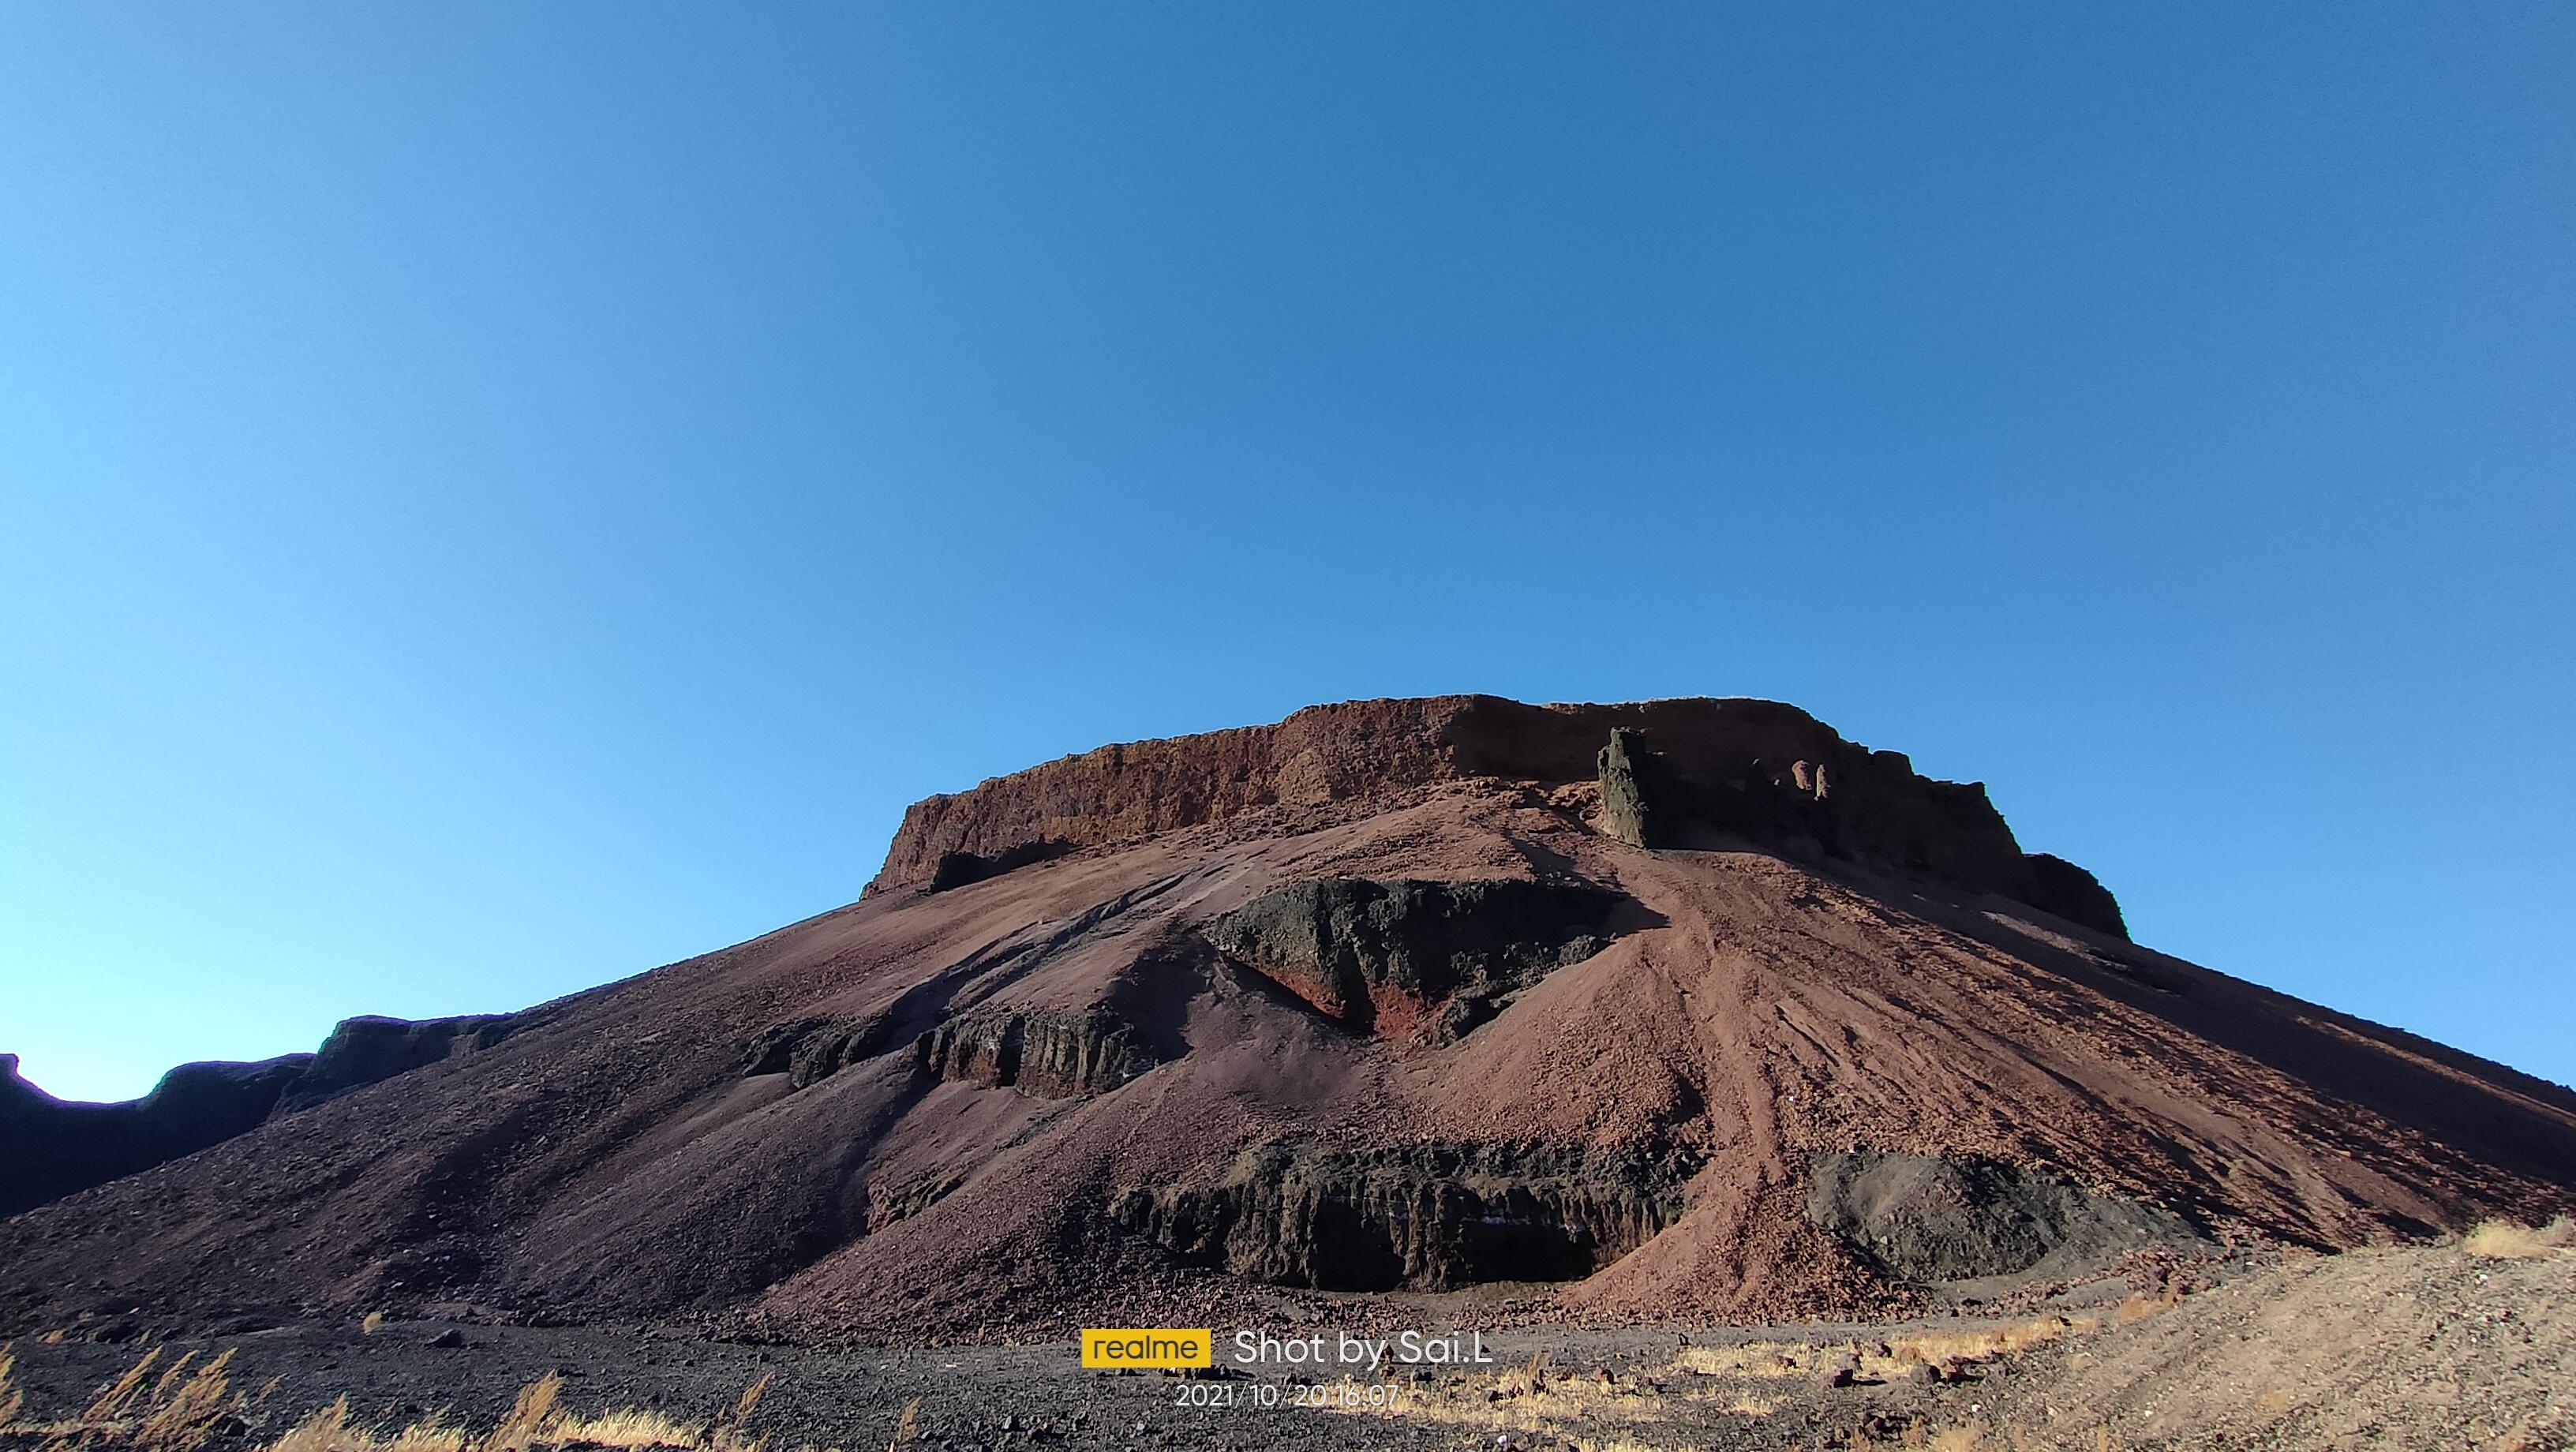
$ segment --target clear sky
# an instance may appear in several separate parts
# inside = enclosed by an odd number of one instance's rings
[[[1265,721],[1322,700],[1469,690],[1540,700],[1735,693],[1787,699],[1937,775],[1984,780],[2024,841],[2100,872],[2147,944],[2566,1080],[2576,1077],[2576,671],[2576,12],[2553,5],[960,4],[12,5],[0,10],[0,1047],[66,1096],[133,1095],[174,1061],[309,1049],[338,1016],[501,1010],[724,945],[855,898],[907,801],[1105,742]]]

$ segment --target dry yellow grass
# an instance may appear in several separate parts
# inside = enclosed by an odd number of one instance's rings
[[[135,1446],[185,1452],[205,1444],[219,1422],[242,1407],[242,1398],[229,1390],[228,1371],[234,1352],[228,1348],[189,1376],[181,1377],[190,1357],[184,1354],[157,1382],[141,1414],[141,1422],[131,1438]]]
[[[893,1436],[888,1445],[888,1452],[899,1452],[917,1439],[920,1398],[915,1397],[908,1402],[901,1415]]]
[[[1915,1334],[1865,1349],[1856,1343],[1812,1344],[1766,1341],[1727,1346],[1690,1346],[1677,1353],[1675,1369],[1701,1376],[1718,1376],[1761,1380],[1820,1376],[1838,1365],[1849,1365],[1862,1379],[1887,1380],[1917,1365],[1943,1366],[1986,1362],[2072,1335],[2097,1331],[2103,1324],[2097,1317],[2074,1320],[2054,1315],[2003,1326]],[[2145,1300],[2150,1309],[2164,1303]]]
[[[0,1346],[0,1426],[20,1438],[40,1439],[45,1448],[112,1446],[146,1452],[197,1452],[212,1436],[219,1423],[244,1409],[245,1397],[229,1388],[229,1368],[233,1354],[230,1350],[192,1369],[195,1353],[184,1354],[154,1376],[161,1359],[158,1347],[148,1351],[72,1418],[47,1422],[22,1422],[24,1391],[14,1385],[14,1354]]]
[[[1738,1395],[1728,1403],[1725,1410],[1732,1414],[1750,1417],[1768,1417],[1775,1409],[1775,1403],[1748,1395]]]
[[[561,1387],[561,1376],[551,1371],[537,1381],[524,1386],[515,1397],[512,1410],[506,1414],[484,1445],[491,1452],[517,1452],[534,1442],[550,1420],[556,1416],[556,1403]]]
[[[1494,1385],[1495,1394],[1505,1397],[1524,1396],[1542,1392],[1547,1386],[1550,1356],[1543,1350],[1534,1355],[1525,1366],[1509,1369],[1499,1374]]]
[[[116,1422],[140,1396],[159,1357],[158,1348],[146,1352],[133,1366],[97,1394],[83,1410],[78,1420],[84,1423],[105,1425]]]
[[[2132,1294],[2121,1301],[2115,1313],[2118,1323],[2125,1325],[2178,1304],[2179,1292],[2170,1288],[2161,1295]]]
[[[1828,1347],[1807,1344],[1765,1341],[1728,1346],[1692,1346],[1683,1348],[1676,1357],[1676,1369],[1702,1376],[1731,1376],[1764,1379],[1816,1374],[1834,1360],[1858,1355],[1856,1346]]]
[[[269,1446],[265,1452],[516,1452],[575,1443],[617,1449],[673,1449],[677,1452],[758,1452],[764,1443],[746,1436],[743,1427],[769,1383],[766,1376],[745,1391],[730,1415],[713,1423],[682,1422],[657,1411],[627,1407],[585,1417],[560,1406],[561,1378],[552,1372],[520,1389],[513,1406],[488,1435],[479,1439],[435,1413],[389,1434],[351,1422],[345,1396],[312,1414]]]
[[[1514,1368],[1487,1378],[1477,1379],[1464,1388],[1421,1389],[1403,1388],[1390,1400],[1379,1404],[1333,1404],[1333,1409],[1357,1415],[1424,1420],[1444,1424],[1529,1433],[1554,1430],[1576,1422],[1618,1425],[1635,1421],[1632,1405],[1643,1399],[1617,1393],[1593,1379],[1566,1379],[1550,1385],[1542,1379],[1533,1388],[1529,1368]]]
[[[1980,1363],[2048,1343],[2078,1331],[2099,1328],[2099,1321],[2074,1322],[2065,1317],[2053,1315],[2004,1326],[1949,1332],[1932,1332],[1901,1338],[1888,1343],[1887,1359],[1898,1365]]]
[[[2115,1310],[2088,1316],[2044,1315],[2016,1322],[1915,1332],[1878,1343],[1769,1340],[1679,1347],[1672,1366],[1679,1379],[1641,1378],[1624,1383],[1601,1370],[1552,1369],[1545,1358],[1456,1384],[1409,1387],[1392,1405],[1344,1410],[1490,1431],[1534,1434],[1584,1447],[1616,1447],[1633,1438],[1678,1432],[1686,1419],[1704,1430],[1710,1411],[1751,1418],[1773,1415],[1779,1394],[1763,1386],[1793,1378],[1819,1379],[1846,1367],[1862,1382],[1898,1380],[1929,1365],[1947,1376],[1966,1366],[1999,1360],[2070,1338],[2090,1336],[2175,1306],[2182,1299],[2177,1287],[2129,1297]],[[2030,1452],[2041,1445],[2019,1426],[2001,1430],[1977,1422],[1955,1427],[1909,1426],[1892,1444],[1948,1452]]]
[[[2537,1229],[2510,1220],[2489,1220],[2473,1228],[2462,1240],[2461,1247],[2467,1254],[2492,1259],[2532,1260],[2549,1258],[2576,1248],[2576,1224],[2562,1216]]]
[[[1713,1409],[1750,1418],[1772,1415],[1775,1403],[1728,1386],[1702,1391],[1668,1388],[1659,1377],[1623,1381],[1605,1368],[1555,1368],[1541,1355],[1527,1364],[1449,1384],[1401,1388],[1390,1403],[1339,1408],[1357,1414],[1428,1422],[1454,1428],[1535,1435],[1549,1442],[1599,1452],[1670,1445],[1665,1440],[1639,1441],[1651,1429],[1668,1438],[1680,1417]],[[1743,1348],[1691,1348],[1710,1353],[1703,1363],[1735,1365]],[[1739,1358],[1760,1368],[1777,1356],[1759,1352]],[[1778,1344],[1784,1350],[1810,1350]]]
[[[312,1413],[266,1446],[265,1452],[520,1452],[575,1443],[622,1450],[669,1449],[673,1452],[762,1452],[766,1441],[748,1435],[747,1424],[771,1381],[767,1375],[749,1386],[726,1415],[708,1423],[681,1422],[656,1411],[627,1408],[584,1417],[560,1405],[561,1378],[552,1373],[522,1388],[510,1412],[481,1439],[435,1412],[389,1433],[354,1421],[345,1395]],[[49,1452],[114,1448],[116,1452],[200,1452],[222,1422],[249,1409],[251,1400],[230,1387],[231,1349],[198,1366],[191,1352],[164,1366],[159,1348],[149,1350],[69,1420],[23,1424],[24,1392],[14,1382],[13,1348],[0,1344],[0,1428]],[[918,1401],[907,1411],[895,1445],[907,1442],[916,1424]]]
[[[305,1419],[272,1444],[269,1452],[462,1452],[467,1440],[463,1429],[447,1427],[437,1414],[409,1425],[390,1437],[380,1436],[367,1427],[350,1424],[347,1400],[345,1395]]]
[[[23,1408],[24,1396],[23,1390],[15,1386],[13,1380],[15,1360],[14,1343],[0,1344],[0,1431],[4,1431],[15,1422],[18,1412]]]

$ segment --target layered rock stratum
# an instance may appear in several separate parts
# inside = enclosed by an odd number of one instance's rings
[[[1210,1324],[1294,1297],[1356,1290],[1443,1295],[1498,1281],[1514,1314],[1614,1321],[1856,1314],[1961,1285],[2078,1275],[2130,1256],[2265,1241],[2331,1248],[2424,1237],[2497,1213],[2535,1219],[2576,1204],[2576,1093],[2132,944],[2113,895],[2072,863],[2025,852],[1980,785],[1934,781],[1782,704],[1734,699],[1559,707],[1457,697],[1321,706],[1271,726],[1104,748],[916,804],[859,903],[512,1018],[505,1036],[451,1029],[434,1056],[397,1033],[343,1056],[393,1073],[260,1115],[246,1131],[0,1224],[0,1330],[141,1307],[178,1315],[445,1306],[536,1319],[696,1314],[798,1338],[1057,1335],[1073,1324]]]

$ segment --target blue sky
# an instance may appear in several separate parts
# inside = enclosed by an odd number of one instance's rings
[[[11,6],[0,12],[0,1042],[66,1096],[137,1094],[173,1061],[308,1049],[340,1015],[500,1010],[710,949],[853,899],[907,801],[1099,743],[1261,721],[1323,699],[1474,690],[1540,700],[1746,693],[1790,700],[1938,775],[1985,780],[2026,844],[2094,867],[2151,945],[2565,1080],[2576,1078],[2570,656],[2576,621],[2576,16],[2542,5],[2300,6],[646,5]]]

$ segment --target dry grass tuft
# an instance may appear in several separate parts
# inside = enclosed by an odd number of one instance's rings
[[[629,1408],[583,1417],[560,1405],[561,1378],[551,1373],[521,1389],[511,1410],[481,1439],[435,1412],[390,1433],[354,1421],[345,1395],[314,1412],[267,1445],[263,1452],[519,1452],[576,1444],[634,1452],[763,1452],[765,1442],[745,1430],[771,1380],[767,1375],[744,1391],[727,1416],[708,1424],[680,1422],[657,1411]],[[201,1452],[218,1428],[247,1409],[247,1399],[230,1388],[231,1349],[194,1368],[192,1352],[163,1367],[158,1348],[148,1351],[70,1420],[32,1425],[17,1423],[24,1393],[13,1385],[14,1356],[0,1345],[0,1425],[16,1437],[33,1437],[45,1452]],[[915,1425],[918,1402],[908,1412],[899,1447]]]
[[[1500,1397],[1515,1397],[1535,1395],[1545,1391],[1548,1385],[1549,1363],[1548,1353],[1542,1349],[1524,1366],[1507,1370],[1497,1377],[1493,1388],[1494,1394]]]
[[[1762,1341],[1730,1346],[1690,1346],[1681,1349],[1676,1358],[1675,1369],[1698,1375],[1767,1379],[1816,1374],[1831,1362],[1857,1358],[1857,1347],[1821,1347],[1800,1343]]]
[[[2119,1304],[2115,1314],[2119,1324],[2126,1325],[2179,1304],[2180,1292],[2171,1286],[2159,1295],[2133,1294],[2124,1298]]]
[[[14,1343],[0,1344],[0,1431],[6,1431],[14,1422],[24,1403],[24,1390],[13,1385],[14,1363]]]
[[[142,1394],[144,1386],[159,1358],[159,1349],[148,1351],[129,1369],[95,1396],[77,1419],[84,1423],[99,1425],[116,1423]]]
[[[921,1399],[915,1396],[906,1405],[899,1420],[893,1436],[888,1445],[888,1452],[899,1452],[913,1443],[919,1435],[918,1417]]]
[[[1535,1435],[1548,1442],[1598,1452],[1619,1452],[1666,1444],[1633,1440],[1649,1429],[1669,1429],[1685,1404],[1712,1405],[1721,1393],[1665,1394],[1661,1380],[1646,1378],[1623,1381],[1605,1368],[1556,1368],[1542,1354],[1523,1365],[1461,1379],[1458,1384],[1404,1386],[1388,1403],[1335,1407],[1349,1415],[1420,1421],[1446,1427]],[[1725,1411],[1755,1417],[1771,1414],[1771,1403],[1736,1394]]]
[[[664,1448],[682,1449],[706,1447],[712,1442],[706,1428],[677,1421],[650,1409],[628,1408],[610,1411],[594,1418],[566,1416],[546,1427],[540,1441],[547,1444],[570,1442],[625,1449]]]
[[[156,1384],[132,1441],[136,1446],[178,1452],[191,1452],[209,1440],[218,1424],[241,1409],[242,1397],[230,1391],[228,1371],[235,1351],[227,1349],[182,1380],[181,1373],[191,1357],[183,1355]]]
[[[362,1429],[352,1429],[348,1422],[348,1403],[345,1395],[301,1421],[271,1445],[269,1452],[355,1452],[356,1448],[373,1445],[374,1439]]]
[[[191,1371],[195,1353],[185,1354],[153,1376],[160,1363],[159,1348],[149,1350],[71,1419],[37,1423],[20,1422],[25,1393],[11,1383],[15,1356],[0,1346],[0,1426],[21,1437],[40,1437],[46,1448],[113,1446],[147,1452],[195,1452],[210,1440],[219,1426],[244,1409],[245,1397],[229,1388],[229,1368],[234,1354],[230,1349]]]
[[[584,1418],[560,1406],[561,1378],[552,1372],[520,1389],[513,1406],[487,1437],[477,1440],[464,1427],[448,1425],[438,1412],[388,1435],[351,1422],[345,1396],[311,1415],[267,1448],[265,1452],[513,1452],[572,1444],[621,1449],[672,1449],[676,1452],[759,1452],[763,1442],[745,1437],[743,1426],[768,1385],[767,1376],[744,1393],[730,1417],[712,1424],[683,1423],[657,1411],[627,1407]]]
[[[462,1452],[466,1442],[464,1429],[446,1427],[440,1414],[434,1413],[424,1420],[408,1425],[399,1432],[389,1445],[388,1452]]]
[[[1915,1364],[1946,1365],[1987,1362],[2057,1340],[2069,1334],[2099,1327],[2099,1321],[2074,1322],[2063,1316],[2051,1315],[2012,1325],[1953,1332],[1926,1333],[1889,1342],[1886,1359],[1901,1367]]]
[[[560,1407],[561,1378],[551,1372],[523,1388],[491,1437],[479,1443],[460,1437],[460,1445],[476,1452],[523,1452],[527,1448],[576,1443],[619,1449],[684,1449],[688,1452],[757,1452],[763,1443],[746,1435],[744,1427],[770,1382],[766,1375],[743,1393],[730,1416],[710,1424],[682,1422],[656,1410],[636,1408],[617,1409],[587,1418]]]
[[[2489,1220],[2474,1227],[2462,1240],[2461,1247],[2467,1254],[2490,1259],[2529,1260],[2546,1259],[2576,1248],[2576,1222],[2561,1216],[2536,1229],[2510,1220]]]
[[[484,1446],[490,1452],[517,1452],[535,1442],[547,1424],[556,1414],[556,1403],[561,1387],[561,1377],[550,1370],[546,1375],[522,1388],[515,1398],[511,1412],[506,1414]]]
[[[463,1428],[447,1427],[438,1413],[409,1425],[388,1439],[349,1421],[347,1397],[343,1396],[311,1415],[269,1446],[268,1452],[463,1452],[468,1440]]]

